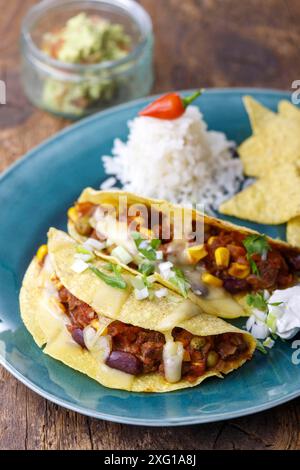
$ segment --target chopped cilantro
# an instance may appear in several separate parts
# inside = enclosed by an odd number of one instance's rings
[[[259,270],[255,262],[252,257],[252,255],[257,254],[262,255],[266,254],[270,247],[265,235],[259,235],[253,234],[248,236],[244,239],[243,244],[247,251],[247,258],[249,262],[251,269],[252,273],[259,276]]]
[[[270,249],[270,247],[265,235],[258,235],[254,234],[246,237],[243,242],[248,254],[252,255],[253,254],[263,254]]]
[[[248,294],[246,298],[246,301],[248,305],[262,311],[267,311],[268,309],[268,304],[264,297],[263,293],[259,293],[259,292],[255,294]]]
[[[146,261],[144,262],[143,262],[139,265],[138,270],[141,274],[145,274],[147,276],[153,274],[155,270],[155,266],[154,263],[153,263]]]
[[[188,293],[188,290],[190,286],[183,273],[182,270],[176,267],[172,267],[172,275],[169,279],[169,281],[177,287],[182,295],[186,298]]]
[[[111,268],[115,275],[116,276],[112,276],[105,273],[94,266],[90,266],[90,270],[98,277],[104,282],[108,285],[115,288],[126,289],[127,285],[126,281],[123,278],[120,273],[120,266],[112,264],[111,263]]]
[[[131,232],[131,235],[139,252],[147,259],[151,261],[155,261],[157,258],[156,253],[156,249],[160,246],[161,242],[159,239],[153,239],[149,241],[149,240],[142,238],[141,234],[138,232]],[[142,242],[147,242],[149,246],[145,247],[141,247]]]
[[[256,347],[261,353],[266,354],[267,354],[267,350],[266,349],[262,343],[261,341],[257,340],[256,341]]]

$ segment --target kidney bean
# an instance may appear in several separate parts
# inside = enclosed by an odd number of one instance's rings
[[[291,267],[296,271],[300,271],[300,254],[297,254],[293,255],[289,255],[288,257],[288,261]]]
[[[132,354],[126,352],[120,351],[112,351],[109,357],[107,358],[106,363],[109,367],[125,372],[132,375],[137,375],[141,373],[143,368],[143,364],[137,357]]]
[[[223,286],[225,290],[226,290],[232,294],[234,294],[247,290],[248,284],[247,286],[247,281],[243,279],[233,279],[229,278],[231,279],[225,279],[223,283]]]
[[[79,328],[74,328],[71,333],[72,337],[76,343],[83,347],[83,348],[87,347],[85,345],[83,334],[83,330],[82,330]]]

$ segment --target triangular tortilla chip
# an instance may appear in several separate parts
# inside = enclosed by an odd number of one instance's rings
[[[277,114],[269,110],[250,97],[245,97],[244,101],[249,117],[253,131],[253,135],[242,143],[239,148],[239,154],[243,164],[244,172],[246,175],[260,178],[277,166],[287,162],[300,162],[300,111],[287,101],[281,101],[279,105],[280,113]]]
[[[287,119],[294,120],[294,119],[299,120],[300,120],[300,109],[289,101],[285,100],[281,100],[279,103],[278,108],[278,112]]]
[[[260,130],[261,126],[267,121],[271,120],[276,114],[270,110],[254,99],[250,96],[245,96],[243,99],[244,104],[248,114],[253,133]]]
[[[262,178],[236,195],[231,199],[222,204],[219,210],[221,213],[265,224],[279,224],[284,223],[300,214],[300,170],[298,165],[286,163],[269,172]]]

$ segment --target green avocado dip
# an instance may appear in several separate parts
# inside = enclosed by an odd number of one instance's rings
[[[42,49],[48,56],[66,64],[79,64],[86,65],[119,60],[127,56],[131,47],[131,38],[126,34],[122,25],[113,23],[96,16],[89,16],[85,13],[80,13],[67,21],[64,27],[45,34],[43,38]],[[118,85],[117,80],[105,71],[91,72],[87,71],[77,80],[62,80],[50,79],[46,80],[43,92],[43,101],[46,108],[61,113],[80,116],[86,114],[89,109],[97,107],[100,103],[107,104],[117,95]]]

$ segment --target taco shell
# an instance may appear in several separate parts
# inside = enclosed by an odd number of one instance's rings
[[[68,318],[59,306],[51,287],[51,277],[54,273],[65,287],[75,296],[92,307],[95,312],[106,317],[143,328],[155,330],[169,336],[175,326],[181,327],[194,334],[203,336],[220,334],[229,332],[242,334],[249,347],[248,357],[229,361],[226,370],[222,371],[226,374],[239,367],[251,356],[256,346],[254,338],[249,334],[231,325],[216,317],[204,314],[200,307],[195,306],[191,301],[172,292],[165,298],[146,299],[142,301],[136,299],[129,281],[125,291],[107,285],[90,270],[77,274],[72,269],[77,244],[66,233],[50,228],[48,246],[49,254],[46,262],[42,267],[35,256],[25,275],[20,295],[21,314],[24,323],[38,345],[45,346],[43,350],[46,354],[83,373],[94,379],[104,386],[138,392],[167,392],[197,385],[210,376],[223,376],[219,371],[208,371],[193,383],[183,379],[176,383],[169,383],[158,373],[134,376],[109,367],[88,351],[74,342],[66,327]],[[99,259],[92,262],[99,268],[106,262]],[[130,281],[131,273],[126,273],[123,278]],[[159,289],[159,285],[153,287]]]

